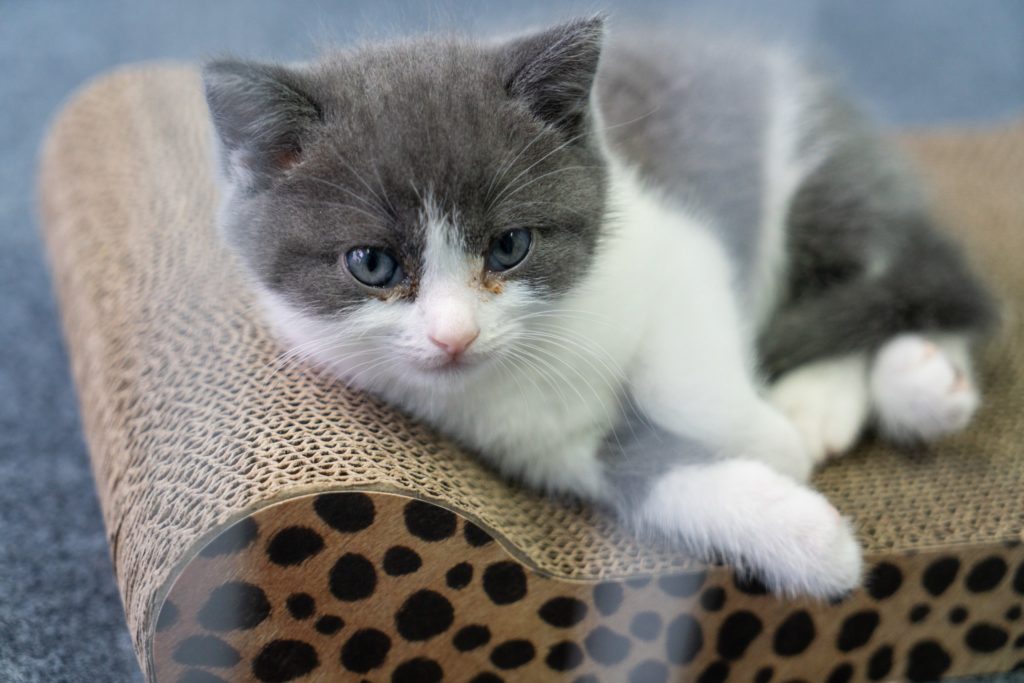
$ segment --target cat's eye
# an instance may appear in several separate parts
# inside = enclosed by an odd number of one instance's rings
[[[403,276],[402,270],[397,261],[390,253],[383,249],[375,247],[359,247],[350,250],[345,255],[345,263],[348,270],[358,281],[370,287],[383,288],[392,287],[400,282]]]
[[[522,262],[528,253],[532,242],[532,234],[528,229],[516,228],[504,232],[493,241],[488,252],[486,263],[488,270],[495,272],[507,271]]]

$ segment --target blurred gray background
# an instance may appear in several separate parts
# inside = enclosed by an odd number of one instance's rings
[[[141,681],[124,623],[93,487],[55,308],[36,225],[34,205],[36,156],[49,120],[69,92],[100,71],[124,62],[168,58],[194,60],[227,52],[250,57],[293,59],[311,56],[318,47],[404,32],[456,28],[469,31],[515,30],[559,18],[606,8],[621,21],[704,22],[738,25],[806,49],[824,58],[887,126],[981,125],[1011,119],[1024,113],[1024,3],[1019,0],[718,0],[662,2],[645,0],[574,3],[535,0],[488,3],[465,0],[293,2],[265,0],[145,2],[121,0],[0,0],[0,669],[0,682]],[[1024,672],[989,680],[1024,681]]]

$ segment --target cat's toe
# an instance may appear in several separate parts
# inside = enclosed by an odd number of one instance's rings
[[[931,341],[917,335],[905,335],[890,342],[878,352],[871,374],[871,387],[881,430],[886,436],[897,441],[930,441],[963,429],[969,422],[979,404],[979,395],[966,371],[957,365],[948,353]]]

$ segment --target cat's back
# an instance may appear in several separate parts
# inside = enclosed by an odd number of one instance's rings
[[[694,31],[628,30],[615,32],[602,58],[596,89],[605,137],[615,154],[637,169],[648,183],[662,190],[666,196],[712,220],[735,256],[741,261],[753,260],[751,233],[761,226],[772,179],[772,159],[778,136],[793,133],[779,128],[790,122],[780,121],[780,109],[784,109],[802,77],[791,58],[783,51],[736,37],[708,35]]]

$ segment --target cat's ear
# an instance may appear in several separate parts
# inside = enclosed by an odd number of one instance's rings
[[[301,161],[304,143],[314,128],[322,119],[322,110],[307,90],[302,74],[285,67],[226,59],[208,62],[203,69],[204,91],[220,146],[221,162],[229,182],[250,189],[258,188]]]
[[[584,132],[589,113],[590,96],[599,61],[605,30],[605,15],[598,15],[591,18],[575,20],[535,34],[515,40],[503,47],[503,74],[506,89],[511,96],[525,101],[534,115],[571,136],[578,136]]]

